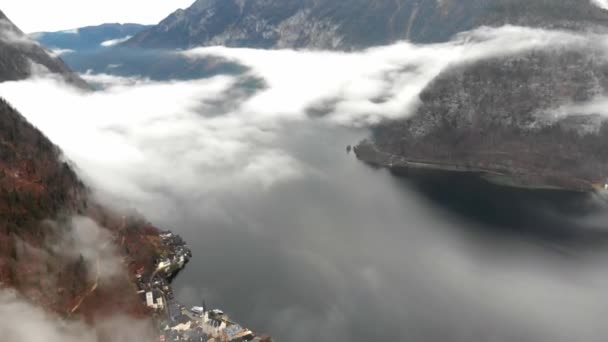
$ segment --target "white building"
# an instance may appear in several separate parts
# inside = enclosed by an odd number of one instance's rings
[[[192,307],[190,311],[195,314],[202,316],[203,315],[205,311],[203,307],[197,306],[193,307]]]
[[[202,318],[202,327],[204,333],[211,336],[215,338],[221,338],[224,332],[227,327],[227,323],[220,318],[218,318],[214,312],[218,311],[220,310],[213,310],[210,312],[205,312]],[[210,314],[214,316],[210,318]]]
[[[167,268],[171,266],[171,261],[169,259],[165,259],[165,260],[160,261],[157,267],[157,270],[162,270]]]
[[[150,291],[146,293],[146,305],[151,308],[156,309],[163,309],[165,305],[164,304],[164,300],[162,296],[160,294]]]
[[[146,295],[146,303],[148,307],[153,307],[155,306],[153,298],[153,293],[151,292],[147,292]]]

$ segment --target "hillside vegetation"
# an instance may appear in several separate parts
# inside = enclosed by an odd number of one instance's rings
[[[360,158],[374,164],[391,167],[425,167],[482,173],[486,176],[524,186],[537,187],[562,188],[580,191],[590,191],[603,186],[608,176],[608,153],[605,148],[608,141],[608,126],[597,113],[567,112],[555,117],[559,107],[585,103],[608,92],[608,64],[601,57],[601,52],[591,47],[573,46],[532,52],[523,55],[488,59],[447,70],[430,83],[420,95],[421,104],[411,117],[385,122],[375,127],[372,141],[364,143],[356,150]]]
[[[147,312],[136,293],[133,278],[137,270],[149,274],[153,271],[155,259],[163,252],[158,242],[159,231],[144,220],[135,216],[122,216],[104,208],[90,199],[89,191],[79,179],[70,163],[62,156],[61,151],[4,100],[0,98],[0,218],[0,286],[14,288],[31,301],[65,316],[82,315],[89,320],[104,314],[116,314],[121,312],[143,317]],[[124,270],[113,277],[110,281],[97,285],[95,275],[99,271],[95,263],[106,261],[86,262],[77,245],[73,245],[74,251],[63,251],[57,248],[73,238],[74,223],[71,219],[75,216],[92,218],[110,237],[109,245],[98,248],[109,248],[121,262],[116,266]]]
[[[405,39],[419,43],[442,42],[448,40],[456,34],[482,25],[499,26],[508,24],[538,27],[583,30],[591,29],[604,31],[604,24],[608,22],[608,12],[600,9],[587,0],[346,0],[340,1],[328,0],[198,0],[189,8],[176,11],[158,24],[141,32],[124,45],[148,48],[186,48],[215,45],[261,48],[296,48],[354,50],[386,44]]]
[[[7,81],[19,80],[27,78],[38,73],[50,73],[59,75],[68,82],[78,87],[85,89],[89,88],[85,81],[69,69],[61,59],[53,57],[44,48],[24,34],[18,27],[14,25],[4,13],[0,9],[0,82]]]

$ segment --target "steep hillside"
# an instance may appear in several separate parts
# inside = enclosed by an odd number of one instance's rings
[[[6,17],[2,11],[0,11],[0,82],[6,81],[23,79],[28,77],[35,73],[44,72],[48,72],[61,75],[67,81],[81,88],[88,88],[87,84],[77,75],[70,70],[60,59],[50,56],[48,52],[36,42],[30,39]]]
[[[395,169],[435,169],[478,173],[494,181],[509,185],[537,188],[556,188],[580,191],[590,191],[603,187],[608,176],[608,153],[605,148],[608,141],[608,125],[595,113],[571,111],[559,112],[558,107],[585,103],[608,93],[608,65],[600,48],[576,45],[570,47],[531,52],[524,55],[490,59],[452,69],[440,75],[420,95],[421,104],[415,114],[407,119],[386,122],[375,128],[372,140],[363,143],[355,149],[358,157],[366,162]]]
[[[475,172],[502,184],[538,188],[556,188],[580,191],[590,191],[604,186],[608,173],[608,157],[601,149],[608,138],[608,129],[597,113],[568,113],[556,119],[551,119],[551,111],[563,105],[582,103],[606,94],[608,73],[603,51],[583,44],[575,47],[536,51],[524,55],[490,59],[462,66],[442,74],[420,94],[421,105],[411,118],[383,123],[374,129],[373,138],[355,149],[359,158],[373,164],[395,168],[434,169]],[[163,48],[188,48],[204,45],[242,46],[260,48],[302,48],[354,50],[404,39],[420,42],[446,41],[455,34],[483,25],[500,26],[507,24],[590,33],[608,33],[608,12],[589,0],[349,0],[345,1],[325,0],[198,0],[188,9],[176,11],[158,25],[144,31],[124,44],[128,46]]]
[[[155,259],[163,252],[157,245],[159,231],[141,219],[124,217],[107,210],[90,199],[90,194],[59,150],[43,134],[30,124],[6,102],[0,98],[0,218],[0,287],[16,288],[27,299],[48,309],[64,315],[82,315],[90,321],[99,316],[121,313],[142,316],[147,312],[136,292],[133,279],[134,271],[143,269],[148,275],[153,271]],[[96,246],[99,260],[90,260],[92,246],[79,246],[77,235],[83,224],[102,236],[107,236],[107,242]],[[103,283],[99,282],[100,273],[105,268],[98,265],[109,262],[105,258],[114,259],[117,270]]]
[[[188,9],[176,11],[157,25],[140,33],[128,41],[125,45],[149,48],[189,48],[197,46],[218,45],[263,48],[302,48],[350,50],[385,44],[399,40],[409,39],[415,42],[432,42],[445,41],[455,34],[482,25],[501,25],[507,23],[530,26],[553,27],[577,29],[602,28],[600,24],[608,22],[608,13],[599,9],[588,0],[377,0],[247,0],[198,0]]]

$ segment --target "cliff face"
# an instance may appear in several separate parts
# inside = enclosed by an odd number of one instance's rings
[[[554,116],[558,107],[585,103],[608,92],[608,65],[599,49],[589,46],[581,45],[526,53],[522,55],[490,59],[452,69],[438,76],[420,95],[421,103],[413,117],[384,123],[375,128],[372,140],[362,143],[356,150],[359,158],[370,163],[391,168],[414,168],[477,172],[496,181],[510,185],[538,188],[557,188],[581,191],[590,191],[603,186],[608,176],[608,155],[604,147],[608,141],[608,126],[598,114],[567,112]]]
[[[37,43],[29,38],[17,27],[0,10],[0,82],[5,81],[18,80],[27,78],[36,73],[43,72],[48,72],[60,75],[67,81],[81,88],[88,88],[87,84],[77,75],[70,70],[60,59],[52,57],[46,50]]]
[[[507,23],[528,26],[575,29],[595,27],[603,29],[601,24],[608,20],[608,14],[586,0],[344,0],[199,0],[186,10],[178,10],[157,25],[136,35],[125,45],[152,48],[189,48],[199,46],[217,45],[262,48],[298,48],[350,50],[385,44],[406,39],[423,43],[445,41],[457,33],[483,25],[500,26]]]

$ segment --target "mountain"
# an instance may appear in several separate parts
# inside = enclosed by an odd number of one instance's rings
[[[233,74],[242,72],[245,68],[235,63],[219,58],[209,58],[202,60],[194,60],[168,50],[145,49],[135,48],[113,47],[101,49],[80,51],[63,54],[62,58],[72,69],[82,74],[86,80],[88,73],[97,74],[108,74],[126,77],[140,77],[158,81],[177,80],[190,80],[210,77],[220,74]],[[94,80],[88,79],[91,86],[95,86]]]
[[[400,172],[441,171],[475,173],[498,184],[537,189],[557,189],[588,192],[603,188],[608,176],[608,155],[603,148],[608,142],[608,126],[598,113],[578,112],[572,108],[608,94],[608,64],[601,49],[585,43],[533,51],[520,55],[493,58],[451,67],[443,72],[422,91],[418,108],[408,118],[384,122],[372,128],[373,136],[356,147],[355,151],[360,160]],[[348,0],[198,0],[188,9],[176,11],[157,25],[141,32],[123,45],[128,46],[163,48],[188,48],[207,45],[221,45],[260,48],[299,48],[355,50],[405,39],[421,43],[446,41],[455,34],[481,26],[502,26],[508,24],[583,33],[608,33],[608,11],[589,0]],[[558,118],[554,114],[560,109],[563,113]]]
[[[602,23],[608,19],[608,13],[600,10],[588,0],[342,0],[198,0],[186,10],[178,10],[156,25],[141,32],[129,40],[124,45],[148,48],[175,48],[184,49],[200,46],[217,45],[259,48],[299,48],[353,50],[407,39],[416,42],[425,43],[446,41],[455,34],[482,25],[500,26],[507,23],[518,25],[576,29],[604,29]]]
[[[489,59],[453,68],[443,72],[420,94],[420,106],[410,118],[384,122],[373,129],[373,138],[365,141],[355,149],[357,156],[368,163],[389,168],[396,171],[437,170],[473,173],[500,184],[526,188],[571,190],[588,192],[603,188],[608,178],[608,124],[595,109],[585,109],[585,105],[608,94],[608,62],[603,56],[602,48],[585,44],[575,44],[535,51],[520,55]]]
[[[145,49],[117,46],[124,40],[151,26],[135,24],[104,24],[97,26],[91,26],[65,31],[32,33],[29,37],[51,50],[55,55],[59,55],[71,69],[81,74],[109,74],[127,77],[144,77],[153,80],[186,79],[198,79],[213,76],[222,73],[233,73],[240,72],[243,68],[233,63],[215,58],[211,58],[204,61],[195,61],[167,50],[157,49]],[[96,87],[93,81],[90,86]]]
[[[84,27],[72,30],[53,32],[40,32],[31,34],[30,37],[43,45],[52,49],[79,51],[88,51],[111,46],[119,43],[152,26],[136,24],[127,24],[109,23],[96,26],[92,26]]]
[[[61,59],[53,57],[40,45],[28,37],[6,17],[4,13],[0,10],[0,82],[5,81],[25,79],[37,73],[52,73],[60,75],[68,82],[82,88],[88,88],[87,84],[77,75],[70,70]]]
[[[13,288],[30,301],[65,316],[77,313],[89,319],[102,315],[123,313],[140,317],[147,315],[147,311],[136,292],[133,271],[142,267],[149,275],[154,269],[154,261],[163,251],[157,247],[159,231],[144,220],[136,217],[123,217],[94,202],[89,191],[76,174],[72,165],[66,161],[60,150],[4,100],[0,99],[0,217],[0,286]],[[88,224],[84,217],[100,226],[99,236],[107,235],[109,240],[124,247],[112,251],[113,256],[130,267],[112,276],[111,280],[98,285],[89,275],[99,271],[99,267],[79,253],[92,253],[90,247],[78,253],[78,246],[72,243],[75,225]],[[62,254],[63,249],[71,251]],[[95,284],[95,292],[90,290]]]
[[[91,192],[79,178],[74,167],[56,146],[0,96],[0,289],[13,288],[25,299],[63,317],[83,316],[89,323],[100,317],[122,314],[139,317],[148,317],[149,313],[138,294],[135,284],[135,271],[148,276],[155,270],[155,261],[169,252],[159,241],[160,230],[135,214],[117,213],[96,202]],[[0,81],[25,78],[31,75],[31,63],[39,63],[77,85],[87,85],[60,61],[49,56],[42,47],[28,39],[1,13],[0,43]],[[36,100],[37,94],[32,94],[32,101]]]

